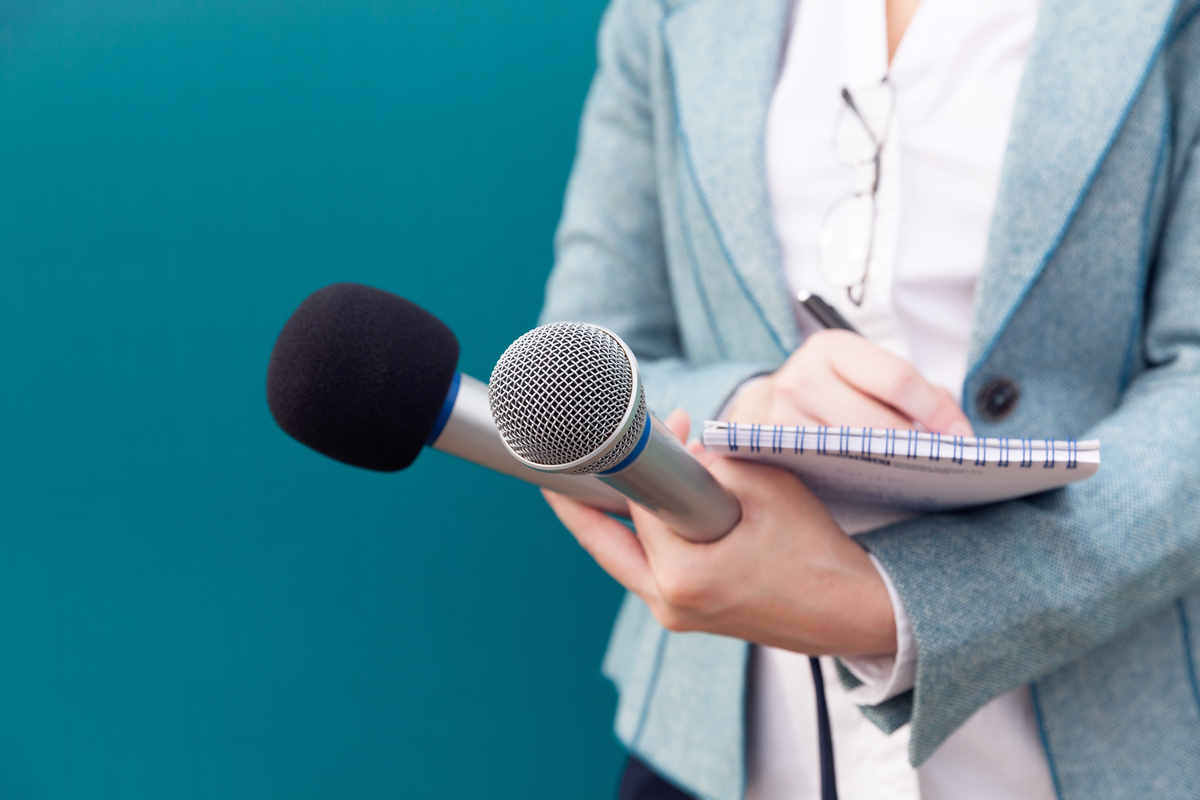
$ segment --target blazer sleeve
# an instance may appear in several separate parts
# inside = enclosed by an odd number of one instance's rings
[[[584,108],[575,161],[566,194],[563,215],[555,237],[555,265],[548,282],[541,322],[568,320],[603,325],[620,335],[637,355],[650,406],[660,414],[681,406],[690,413],[694,428],[716,414],[732,391],[747,378],[773,370],[778,364],[737,361],[698,362],[689,358],[680,337],[676,306],[669,277],[657,175],[661,156],[655,139],[664,135],[655,117],[648,73],[661,5],[643,0],[615,0],[606,12],[600,28],[597,71]]]
[[[1031,683],[1082,656],[1200,585],[1200,384],[1200,222],[1200,168],[1194,148],[1165,219],[1157,260],[1147,291],[1143,348],[1145,369],[1128,385],[1117,408],[1084,436],[1103,441],[1104,463],[1095,477],[1061,490],[967,511],[923,516],[858,537],[892,577],[909,617],[918,656],[914,690],[867,712],[887,729],[911,720],[911,756],[915,764],[925,760],[947,736],[985,702],[1016,687]]]

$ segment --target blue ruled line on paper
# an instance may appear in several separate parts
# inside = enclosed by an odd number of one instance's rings
[[[1045,468],[1055,468],[1055,450],[1053,442],[1045,438],[1046,454],[1045,462],[1043,466]]]

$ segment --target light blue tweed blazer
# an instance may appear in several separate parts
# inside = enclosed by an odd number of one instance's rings
[[[1102,439],[1105,463],[1096,478],[1067,489],[965,512],[929,515],[860,537],[888,569],[911,617],[919,660],[914,691],[865,712],[886,730],[911,724],[911,760],[919,764],[979,706],[1013,687],[1031,683],[1040,729],[1061,798],[1200,798],[1200,384],[1200,164],[1195,161],[1200,115],[1200,8],[1197,0],[1044,0],[1014,119],[985,267],[977,295],[964,399],[978,434]],[[799,343],[785,292],[765,187],[763,127],[787,25],[788,0],[615,0],[602,23],[599,72],[588,98],[543,317],[600,323],[619,332],[638,353],[651,406],[663,413],[683,405],[697,422],[711,415],[740,380],[778,365]],[[743,794],[747,644],[711,635],[666,633],[636,598],[628,597],[620,613],[603,668],[620,689],[616,731],[621,741],[664,774],[702,798],[733,800]],[[1022,394],[1013,414],[998,424],[981,417],[973,398],[999,375],[1017,381]]]

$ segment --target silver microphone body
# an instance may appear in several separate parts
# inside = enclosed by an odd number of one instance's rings
[[[513,343],[496,365],[488,394],[494,424],[509,454],[531,469],[541,472],[574,475],[591,474],[651,512],[679,534],[696,542],[713,542],[728,533],[742,517],[738,502],[647,408],[634,354],[617,335],[601,327],[576,323],[553,323],[533,330]]]
[[[616,472],[597,475],[598,479],[648,510],[681,535],[693,541],[710,542],[721,538],[737,524],[741,516],[740,507],[736,500],[654,415],[650,414],[646,424],[649,429],[649,439],[643,450],[627,467]]]
[[[504,444],[490,413],[487,384],[460,372],[456,397],[446,399],[454,405],[441,431],[429,447],[529,483],[547,488],[607,512],[628,516],[627,500],[623,496],[594,477],[549,473],[533,469],[514,457]]]

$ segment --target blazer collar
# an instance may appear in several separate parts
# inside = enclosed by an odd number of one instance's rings
[[[985,265],[977,294],[969,360],[972,374],[991,351],[1008,320],[1055,251],[1133,103],[1167,35],[1177,0],[1043,0],[1013,119]],[[683,154],[736,276],[785,354],[799,343],[772,221],[765,171],[765,123],[788,28],[789,0],[759,0],[748,4],[721,0],[691,0],[665,17],[661,30],[673,82],[677,124]]]
[[[668,15],[661,30],[673,83],[678,134],[683,155],[733,271],[785,355],[796,347],[799,339],[787,291],[773,224],[766,181],[764,144],[766,119],[786,34],[789,0],[756,0],[747,4],[722,0],[692,0]]]
[[[970,348],[968,381],[988,356],[1009,319],[1056,250],[1102,162],[1115,139],[1166,38],[1177,0],[1044,0],[1014,114],[989,241],[987,258],[977,292]]]

